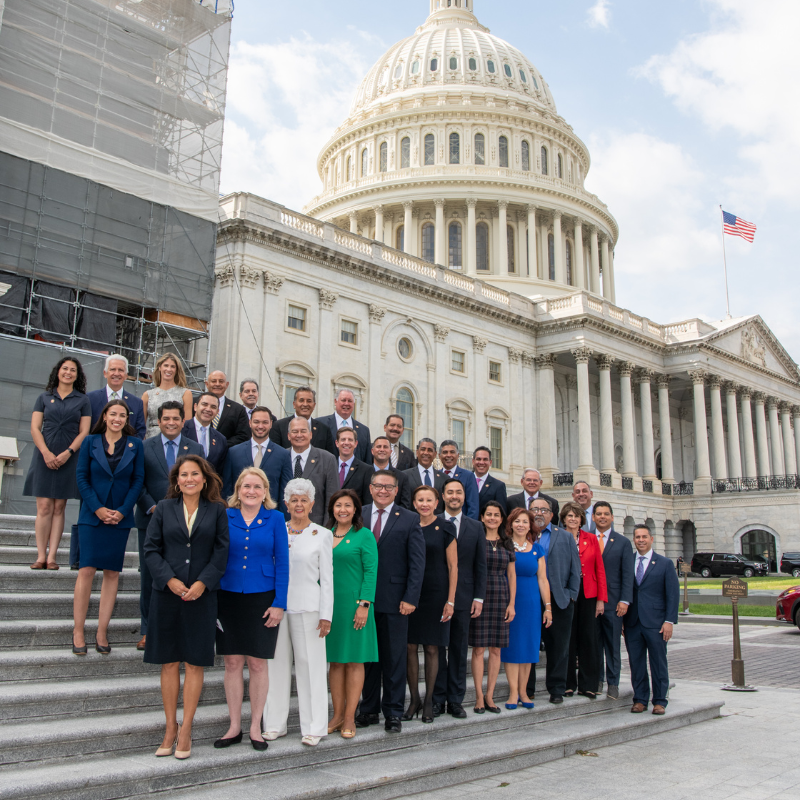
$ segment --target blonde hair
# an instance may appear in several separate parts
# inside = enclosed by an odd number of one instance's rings
[[[153,376],[154,386],[159,387],[161,383],[161,374],[160,369],[162,364],[167,360],[173,360],[176,365],[176,371],[174,380],[177,387],[188,388],[185,372],[180,361],[179,357],[172,353],[168,352],[159,357],[155,365]]]
[[[271,510],[276,509],[277,503],[271,498],[269,480],[264,471],[254,466],[245,468],[240,474],[236,482],[233,493],[228,500],[228,508],[234,508],[241,509],[242,505],[239,495],[240,490],[245,478],[251,475],[256,476],[260,478],[266,490],[265,498],[263,504],[266,509]]]

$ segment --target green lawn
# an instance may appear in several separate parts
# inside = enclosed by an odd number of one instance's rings
[[[779,590],[785,589],[793,586],[800,585],[800,578],[794,578],[789,575],[783,575],[781,576],[774,576],[746,578],[741,578],[747,582],[750,589]],[[689,588],[721,588],[722,582],[727,578],[711,578],[707,579],[690,577],[688,581]]]
[[[711,604],[689,604],[689,611],[694,614],[708,615],[732,616],[731,604],[720,605]],[[775,606],[763,606],[739,605],[739,615],[749,617],[758,617],[775,618]],[[683,607],[681,603],[681,611]]]

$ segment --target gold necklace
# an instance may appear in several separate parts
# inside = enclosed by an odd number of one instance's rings
[[[496,539],[488,539],[487,537],[486,541],[490,543],[492,547],[493,552],[496,552],[497,548],[497,544],[500,540],[500,539],[499,535]]]

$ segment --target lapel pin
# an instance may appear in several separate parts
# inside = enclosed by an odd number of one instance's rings
[[[213,438],[212,440],[212,446],[215,446],[216,444],[216,442]]]
[[[183,447],[184,450],[188,450],[188,446],[184,445],[184,449]]]
[[[271,453],[271,448],[268,448],[267,451],[269,453]]]
[[[395,512],[395,515],[398,516],[399,516],[399,512]]]
[[[129,448],[132,448],[133,446],[132,442],[131,444],[130,442],[128,445]]]
[[[260,518],[258,521],[258,524],[262,524],[262,520]]]
[[[350,543],[350,540],[346,540],[345,543]]]
[[[312,531],[312,536],[316,536],[317,534],[317,530],[313,530],[315,531]]]
[[[51,399],[51,403],[55,403],[55,399],[53,399],[55,398]]]
[[[437,530],[439,530],[439,526],[435,526],[435,530],[439,531]]]

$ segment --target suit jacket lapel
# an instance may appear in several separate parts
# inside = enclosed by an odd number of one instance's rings
[[[152,446],[155,451],[155,456],[166,477],[169,477],[169,469],[166,460],[163,443],[161,439],[161,434],[159,433],[151,440],[154,444]]]
[[[654,552],[651,556],[649,563],[644,573],[640,586],[646,581],[650,573],[652,572],[657,560],[657,556]]]
[[[383,544],[384,540],[391,532],[397,519],[398,515],[396,508],[396,502],[392,507],[392,509],[381,530],[381,534],[378,543],[378,548]]]
[[[187,539],[190,538],[184,514],[183,502],[181,498],[179,498],[174,501],[174,511],[180,527]],[[198,510],[198,517],[199,515],[199,508]],[[197,517],[195,523],[197,522]]]
[[[305,468],[303,472],[303,478],[307,478],[316,470],[320,462],[318,448],[310,447],[308,456],[306,460]]]
[[[118,464],[117,470],[120,470],[124,467],[131,461],[134,456],[134,447],[129,439],[132,437],[128,437],[121,459]]]
[[[198,508],[193,528],[194,532],[198,530],[202,520],[206,513],[209,505],[208,501],[201,497]],[[187,530],[187,536],[188,534],[188,528]]]
[[[94,442],[93,451],[94,456],[97,461],[110,476],[112,473],[108,461],[104,446],[104,439],[103,435],[98,435]]]

